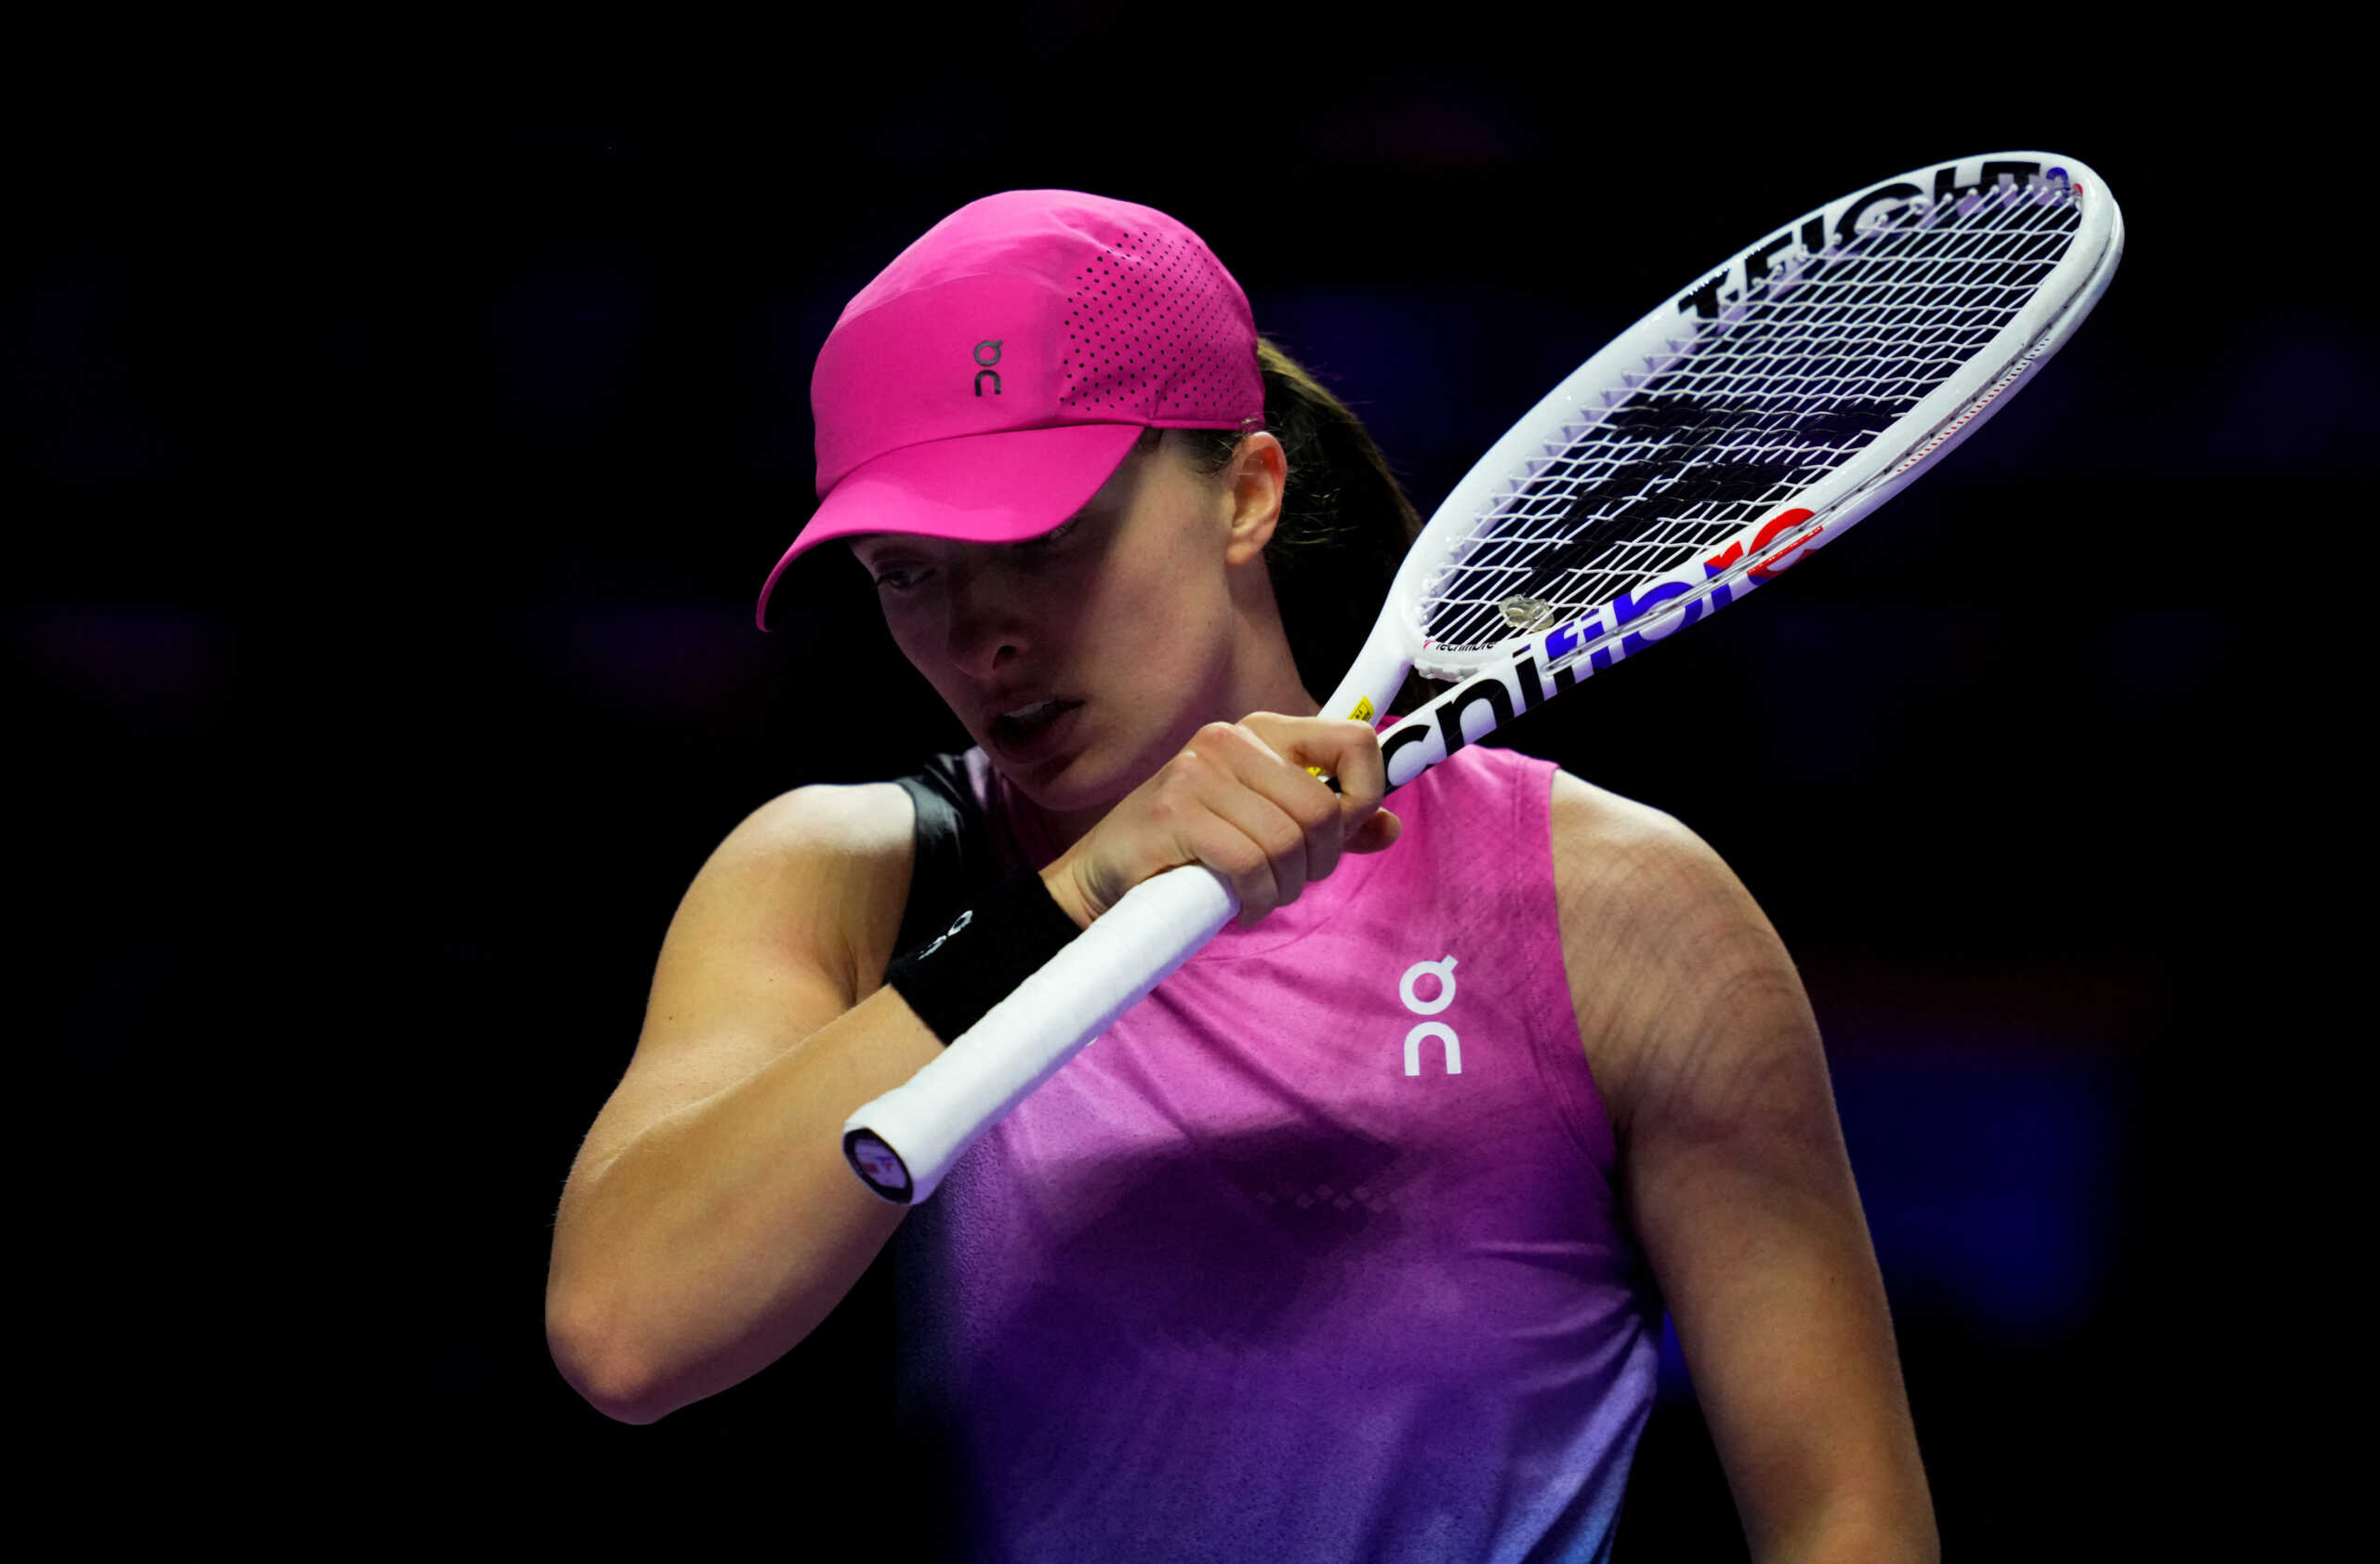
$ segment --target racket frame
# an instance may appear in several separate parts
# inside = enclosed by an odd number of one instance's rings
[[[1392,590],[1402,599],[1377,622],[1355,669],[1375,677],[1390,655],[1410,656],[1427,677],[1459,676],[1461,682],[1381,734],[1393,789],[1514,715],[1534,707],[1752,590],[1838,537],[1972,436],[2023,378],[2054,356],[2104,295],[2121,258],[2124,237],[2121,213],[2090,169],[2069,159],[2056,162],[2087,200],[2074,241],[2031,299],[1982,351],[1846,464],[1687,564],[1646,579],[1585,614],[1485,651],[1434,656],[1418,642],[1427,568],[1401,569]],[[1677,315],[1667,305],[1651,312],[1542,400],[1458,485],[1437,515],[1481,514],[1509,482],[1514,463],[1534,440],[1560,428],[1564,414],[1607,387],[1617,365],[1644,358],[1646,340],[1675,336]],[[1862,195],[1835,203],[1787,230],[1862,208]],[[1351,709],[1370,693],[1342,686],[1328,709]],[[2029,154],[2002,154],[1971,162],[2003,166]],[[1754,245],[1730,262],[1739,276]],[[1485,686],[1501,685],[1503,715]]]
[[[1437,509],[1400,566],[1380,617],[1322,711],[1376,722],[1411,669],[1460,683],[1381,734],[1394,789],[1500,723],[1752,590],[1844,533],[1971,435],[2017,385],[2062,345],[2105,291],[2122,250],[2122,215],[2095,172],[2075,161],[2042,152],[2003,152],[1924,167],[1818,208],[1742,250],[1689,291],[1650,311],[1557,385],[1486,452]],[[1850,460],[1686,565],[1648,578],[1594,609],[1475,652],[1429,646],[1419,613],[1432,582],[1461,558],[1433,537],[1476,520],[1566,444],[1593,404],[1627,393],[1681,356],[1681,315],[1744,298],[1777,268],[1824,257],[1807,239],[1855,234],[1864,215],[1886,204],[1972,187],[2062,177],[2083,202],[2075,238],[2029,301],[1988,344]],[[1164,872],[1140,883],[906,1083],[864,1106],[846,1121],[843,1148],[855,1174],[882,1200],[904,1205],[927,1199],[974,1139],[1209,942],[1238,910],[1227,881],[1205,869]]]

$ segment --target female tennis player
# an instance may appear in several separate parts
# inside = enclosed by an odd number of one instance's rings
[[[804,1340],[897,1232],[903,1397],[924,1504],[947,1506],[966,1557],[1026,1559],[1430,1560],[1603,1557],[1653,1395],[1662,1308],[1668,1307],[1757,1559],[1925,1559],[1939,1550],[1883,1290],[1835,1116],[1817,1026],[1787,952],[1748,894],[1706,844],[1671,818],[1512,751],[1471,746],[1383,802],[1380,749],[1366,724],[1320,718],[1313,694],[1349,658],[1418,523],[1356,419],[1255,331],[1244,294],[1194,232],[1152,208],[1064,191],[1021,191],[978,200],[934,226],[851,302],[822,350],[813,381],[822,506],[785,556],[832,544],[866,567],[896,644],[963,722],[975,748],[880,786],[796,788],[740,823],[699,871],[665,937],[638,1051],[573,1166],[556,1226],[547,1313],[556,1363],[590,1403],[645,1424],[753,1375]],[[854,1179],[840,1143],[849,1115],[909,1077],[1136,882],[1192,863],[1228,877],[1243,910],[1222,934],[985,1134],[926,1204],[889,1205]]]

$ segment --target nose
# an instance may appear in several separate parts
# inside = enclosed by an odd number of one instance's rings
[[[988,677],[1005,670],[1031,645],[1031,629],[1023,599],[999,579],[1000,571],[955,570],[948,598],[947,655],[955,667],[973,677]]]

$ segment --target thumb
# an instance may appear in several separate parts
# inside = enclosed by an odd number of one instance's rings
[[[1342,850],[1352,853],[1370,853],[1384,850],[1401,836],[1402,821],[1387,808],[1381,808],[1364,821],[1347,840]]]

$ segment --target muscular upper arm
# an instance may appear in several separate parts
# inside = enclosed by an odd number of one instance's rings
[[[1890,1557],[1932,1557],[1934,1530],[1882,1284],[1843,1141],[1816,1021],[1786,949],[1747,891],[1711,849],[1674,820],[1565,776],[1556,778],[1554,829],[1566,954],[1583,1036],[1620,1141],[1626,1208],[1667,1302],[1756,1558],[1799,1557],[1819,1539],[1891,1538]]]
[[[913,859],[913,806],[898,785],[800,788],[769,802],[738,825],[699,869],[671,921],[659,955],[641,1032],[627,1072],[591,1128],[573,1167],[572,1184],[591,1176],[653,1124],[748,1077],[873,992],[891,956],[905,906]]]

